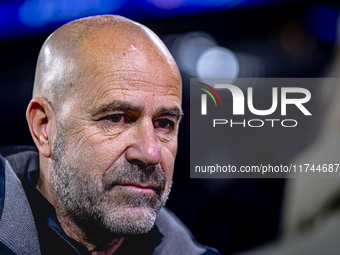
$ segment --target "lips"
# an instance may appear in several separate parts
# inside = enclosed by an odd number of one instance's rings
[[[120,186],[131,186],[143,189],[151,189],[155,190],[156,188],[154,186],[150,185],[146,185],[131,183],[126,183],[128,184],[123,184]]]
[[[159,196],[161,196],[165,189],[166,181],[165,174],[163,170],[158,166],[150,166],[146,168],[142,168],[141,166],[127,162],[125,163],[116,165],[105,173],[102,180],[104,191],[108,191],[108,192],[116,186],[122,189],[137,192],[155,192]]]
[[[157,189],[154,187],[149,185],[133,184],[135,183],[129,184],[131,183],[127,184],[117,185],[118,186],[135,191],[135,192],[152,193],[157,192]]]

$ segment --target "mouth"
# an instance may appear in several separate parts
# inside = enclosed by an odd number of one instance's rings
[[[116,185],[122,187],[124,189],[133,190],[131,191],[146,193],[155,193],[157,189],[153,186],[148,185],[144,185],[133,183],[128,183],[126,184]]]

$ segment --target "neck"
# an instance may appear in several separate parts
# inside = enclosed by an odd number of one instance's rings
[[[81,227],[77,224],[75,222],[67,213],[62,210],[58,210],[55,205],[57,217],[59,221],[62,228],[68,236],[83,245],[89,250],[92,255],[110,255],[115,253],[122,243],[124,239],[123,237],[119,237],[115,236],[106,230],[101,231],[97,231],[92,227],[88,226],[88,231],[83,229],[87,227]]]
[[[90,226],[85,223],[81,224],[77,224],[71,216],[64,210],[62,206],[58,206],[58,204],[54,198],[51,194],[53,193],[46,186],[42,180],[41,175],[36,186],[42,195],[54,206],[58,220],[62,228],[69,237],[82,244],[89,250],[92,255],[110,255],[115,253],[122,243],[124,239],[123,237],[119,237],[114,235],[105,229],[98,228],[98,226]]]

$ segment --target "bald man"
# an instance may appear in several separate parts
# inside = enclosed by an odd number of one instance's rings
[[[108,15],[84,18],[69,23],[58,29],[46,40],[39,54],[34,84],[33,97],[27,109],[26,115],[30,131],[39,153],[26,147],[18,147],[3,151],[0,160],[0,251],[4,254],[214,254],[216,250],[196,244],[190,233],[174,215],[163,207],[170,191],[177,147],[178,126],[182,114],[181,105],[181,77],[173,58],[160,39],[146,27],[122,17]]]

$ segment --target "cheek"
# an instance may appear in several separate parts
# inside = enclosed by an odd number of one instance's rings
[[[171,183],[173,175],[175,158],[176,157],[177,145],[177,141],[176,143],[168,144],[167,143],[167,147],[163,147],[162,150],[162,158],[161,165],[164,171],[165,172],[167,185],[168,185]]]
[[[74,165],[94,176],[102,176],[119,158],[123,154],[125,146],[123,140],[118,137],[114,138],[106,136],[104,136],[99,133],[91,132],[91,128],[87,128],[73,137],[71,136],[68,141],[70,141],[66,148],[69,159],[73,162]]]
[[[76,166],[94,176],[100,177],[116,163],[123,163],[127,160],[125,153],[128,147],[132,145],[133,141],[131,139],[132,133],[127,131],[115,136],[104,133],[96,126],[92,125],[82,126],[82,129],[71,129],[68,135],[67,153],[68,157],[74,164]],[[171,184],[173,173],[174,165],[177,149],[177,133],[172,140],[166,141],[159,139],[158,142],[161,146],[162,154],[161,166],[163,169],[166,176],[167,185]]]

